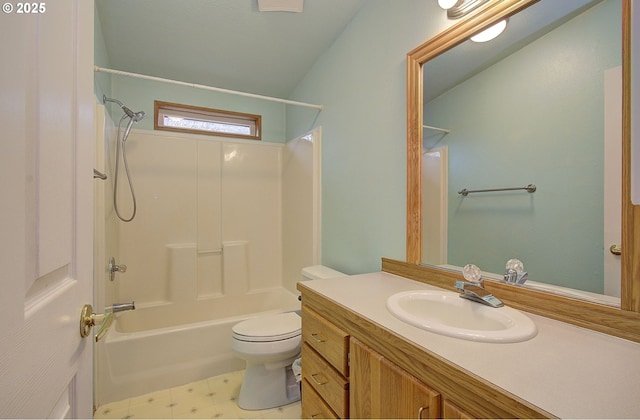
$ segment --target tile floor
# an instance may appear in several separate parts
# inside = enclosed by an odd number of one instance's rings
[[[240,409],[236,402],[239,393],[244,371],[239,371],[218,376],[181,386],[151,393],[125,400],[103,405],[98,408],[94,415],[94,419],[111,419],[118,418],[125,419],[136,418],[159,419],[178,419],[209,418],[228,419],[232,418],[245,419],[253,418],[268,419],[301,419],[301,406],[300,402],[277,408],[258,411],[248,411]]]

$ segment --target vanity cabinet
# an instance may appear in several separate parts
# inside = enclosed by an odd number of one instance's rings
[[[350,413],[353,418],[412,418],[425,419],[442,417],[440,407],[441,395],[410,374],[387,360],[382,356],[356,339],[351,337],[350,352],[351,371],[350,384],[351,388]]]
[[[349,335],[303,304],[302,313],[302,398],[303,402],[302,413],[304,418],[349,418]]]
[[[465,371],[423,348],[416,345],[300,283],[297,288],[302,292],[302,418],[513,418],[548,418],[554,416],[515,396]]]

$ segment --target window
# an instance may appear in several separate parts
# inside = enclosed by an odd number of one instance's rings
[[[187,105],[159,101],[155,101],[154,109],[155,113],[154,129],[161,130],[203,134],[259,140],[261,139],[261,116]]]

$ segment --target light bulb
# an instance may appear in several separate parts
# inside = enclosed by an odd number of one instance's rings
[[[458,0],[438,0],[438,4],[442,9],[447,10],[453,7],[457,4]]]
[[[480,43],[489,41],[495,38],[503,32],[507,24],[507,20],[505,19],[472,37],[471,38],[472,41]]]

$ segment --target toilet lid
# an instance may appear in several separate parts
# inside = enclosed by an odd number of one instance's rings
[[[299,315],[293,312],[260,317],[244,321],[234,325],[232,329],[234,338],[244,341],[259,342],[283,340],[297,336],[301,334],[301,319]]]

